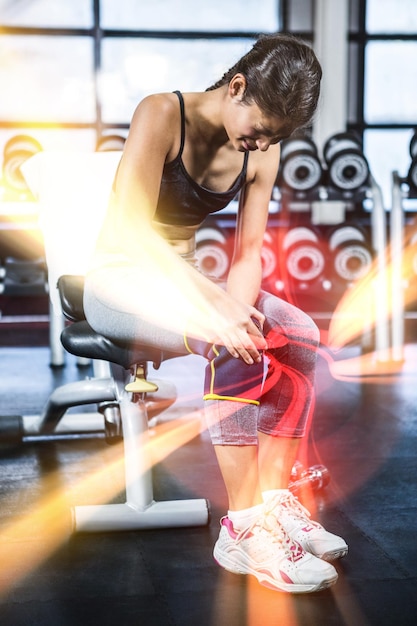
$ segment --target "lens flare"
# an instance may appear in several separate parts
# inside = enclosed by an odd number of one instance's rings
[[[115,498],[123,491],[125,486],[123,445],[115,445],[99,451],[95,459],[87,458],[66,470],[66,475],[80,477],[69,485],[60,485],[59,474],[53,474],[45,478],[42,487],[43,493],[36,502],[31,501],[26,510],[12,520],[0,533],[0,558],[2,573],[0,577],[0,597],[9,591],[23,578],[32,572],[68,539],[72,529],[72,522],[70,514],[71,506],[84,503],[97,504],[110,501]],[[158,425],[150,431],[151,435],[144,435],[144,456],[152,459],[152,464],[160,463],[173,452],[190,441],[201,432],[201,417],[197,412],[184,418],[180,418]],[[22,492],[21,501],[26,499]],[[143,472],[150,468],[145,466]],[[97,469],[91,468],[98,465]]]

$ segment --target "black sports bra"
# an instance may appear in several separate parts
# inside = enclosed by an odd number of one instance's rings
[[[156,212],[154,218],[158,222],[169,225],[186,226],[199,225],[207,215],[219,211],[227,206],[235,197],[246,181],[248,153],[245,153],[242,170],[232,186],[226,192],[215,192],[200,186],[190,177],[185,168],[182,159],[182,155],[185,139],[185,114],[183,97],[179,91],[175,91],[179,99],[181,115],[181,140],[179,152],[176,158],[164,166],[160,191]]]

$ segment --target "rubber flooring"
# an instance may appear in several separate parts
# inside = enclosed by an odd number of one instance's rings
[[[417,344],[408,344],[403,364],[370,364],[353,349],[332,365],[330,355],[323,351],[319,359],[315,416],[299,457],[305,467],[321,464],[327,468],[331,479],[327,487],[308,495],[313,516],[330,530],[343,536],[349,545],[349,555],[335,564],[340,578],[332,588],[315,594],[291,595],[272,591],[259,585],[255,579],[225,572],[213,561],[212,550],[219,531],[219,519],[227,511],[226,496],[201,414],[200,383],[203,364],[192,356],[163,363],[156,375],[176,383],[178,398],[173,406],[151,426],[155,434],[162,423],[167,428],[178,419],[191,425],[190,434],[157,462],[153,470],[155,499],[208,498],[211,510],[209,525],[201,527],[100,533],[72,533],[71,508],[101,497],[100,489],[92,494],[88,479],[109,466],[109,447],[101,436],[37,440],[33,438],[16,445],[3,445],[0,451],[0,625],[5,626],[362,626],[415,626],[417,611],[417,478]],[[7,346],[0,348],[1,415],[39,415],[51,391],[60,385],[92,374],[68,355],[64,368],[50,368],[48,347]],[[124,502],[120,463],[103,478],[103,496]]]

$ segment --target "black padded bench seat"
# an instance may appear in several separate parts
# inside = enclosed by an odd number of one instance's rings
[[[136,364],[141,364],[151,361],[156,369],[163,360],[181,355],[163,352],[159,349],[141,344],[137,346],[130,343],[119,343],[95,332],[88,323],[85,318],[83,303],[84,276],[64,275],[59,278],[58,283],[61,305],[65,317],[74,323],[64,328],[61,335],[61,341],[65,349],[70,353],[76,356],[91,359],[109,361],[128,369]]]

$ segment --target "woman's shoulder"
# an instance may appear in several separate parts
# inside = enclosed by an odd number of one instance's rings
[[[176,158],[180,151],[182,133],[181,112],[179,99],[176,93],[157,93],[144,97],[137,106],[133,115],[125,148],[125,152],[137,158],[142,154],[151,151],[154,157],[158,156],[166,162],[170,162]]]
[[[170,147],[175,140],[178,133],[177,130],[180,126],[180,110],[178,102],[178,98],[175,94],[165,93],[159,93],[146,96],[137,106],[132,118],[130,128],[129,135],[138,139],[137,146],[148,137],[151,142],[156,141],[163,145]]]
[[[247,180],[254,180],[259,177],[259,173],[268,175],[268,172],[273,172],[277,173],[280,159],[280,144],[272,145],[265,151],[255,150],[257,151],[250,152],[248,161],[247,172]]]
[[[178,116],[179,112],[179,101],[177,95],[174,93],[158,93],[146,96],[138,103],[135,113],[135,117],[142,115],[169,118]]]

